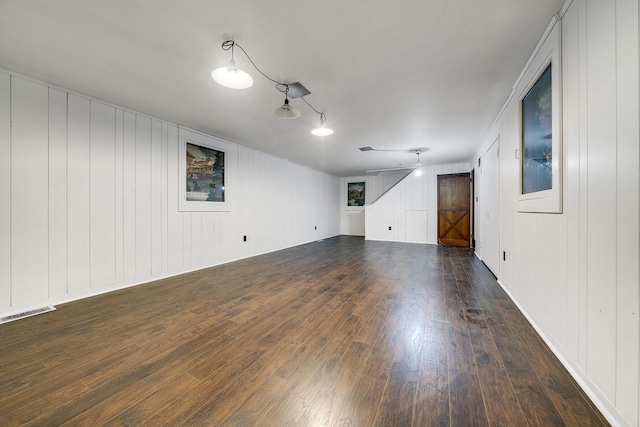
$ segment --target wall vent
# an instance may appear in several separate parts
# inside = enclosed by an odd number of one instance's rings
[[[2,324],[29,317],[48,312],[56,310],[53,305],[49,305],[44,307],[38,308],[7,316],[3,317],[0,317],[0,324]]]

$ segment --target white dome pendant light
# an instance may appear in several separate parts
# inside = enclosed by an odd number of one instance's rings
[[[227,40],[222,45],[223,50],[227,50],[231,49],[232,57],[228,67],[220,67],[212,71],[211,76],[217,83],[223,86],[234,89],[243,89],[251,87],[253,84],[253,78],[247,73],[237,68],[233,56],[233,48],[235,44],[233,40]]]
[[[288,85],[284,91],[285,95],[285,100],[283,105],[274,109],[274,115],[279,118],[288,119],[294,119],[300,116],[301,114],[299,110],[289,104],[288,95]]]
[[[326,117],[324,113],[320,113],[320,127],[312,130],[311,133],[316,136],[327,136],[333,134],[333,130],[325,126]]]

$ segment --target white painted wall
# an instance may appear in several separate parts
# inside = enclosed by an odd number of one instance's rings
[[[462,173],[471,171],[470,163],[460,163],[456,164],[424,166],[422,176],[417,176],[415,171],[411,173],[372,204],[365,207],[365,239],[374,240],[425,243],[437,244],[437,176],[447,174]]]
[[[231,212],[178,212],[178,144],[183,128],[24,78],[0,71],[0,316],[37,306],[76,299],[156,279],[337,235],[340,230],[340,179],[263,153],[218,140],[218,144],[227,144],[237,155],[237,167],[227,169],[237,183],[234,193],[234,203]]]
[[[341,234],[348,235],[365,236],[365,214],[364,207],[351,207],[347,206],[347,184],[350,182],[366,182],[365,195],[365,204],[369,204],[373,203],[381,196],[406,176],[409,171],[399,171],[395,172],[383,173],[376,175],[358,176],[341,178],[341,187],[340,204],[341,208],[340,229]]]
[[[506,261],[500,261],[499,280],[555,352],[614,425],[640,426],[639,366],[640,210],[639,53],[638,0],[573,0],[562,19],[562,35],[564,180],[563,214],[520,213],[516,211],[518,169],[514,154],[518,139],[518,100],[510,99],[492,131],[476,154],[474,161],[499,137],[501,155],[497,172],[500,176],[500,227],[497,233],[480,235],[485,244],[498,244],[506,253]]]

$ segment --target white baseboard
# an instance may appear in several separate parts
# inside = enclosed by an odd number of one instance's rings
[[[278,248],[228,260],[221,262],[203,266],[200,266],[190,269],[168,274],[150,277],[140,280],[125,282],[121,282],[112,286],[107,285],[96,289],[91,289],[89,292],[78,295],[66,296],[52,299],[38,303],[37,306],[52,305],[58,305],[76,301],[100,295],[157,281],[186,274],[197,271],[222,265],[241,260],[303,245],[316,242],[318,238],[308,241]],[[8,316],[33,308],[34,305],[22,307],[13,307],[5,312],[0,313],[0,317]],[[322,237],[322,239],[329,239],[340,235],[339,233]]]
[[[525,306],[521,305],[519,302],[504,284],[499,279],[497,282],[535,330],[558,359],[607,420],[615,427],[631,427],[631,426],[608,399],[601,393],[597,386],[593,383],[579,366],[566,356],[555,340],[545,334],[531,315],[527,311]]]

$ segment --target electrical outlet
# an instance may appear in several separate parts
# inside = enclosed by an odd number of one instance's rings
[[[314,226],[314,230],[317,230],[317,226]]]
[[[247,237],[245,234],[243,237],[243,241],[246,242],[247,241]]]
[[[506,261],[506,251],[503,251],[503,261]]]
[[[388,230],[391,231],[392,229],[391,225],[390,227],[389,225]]]

